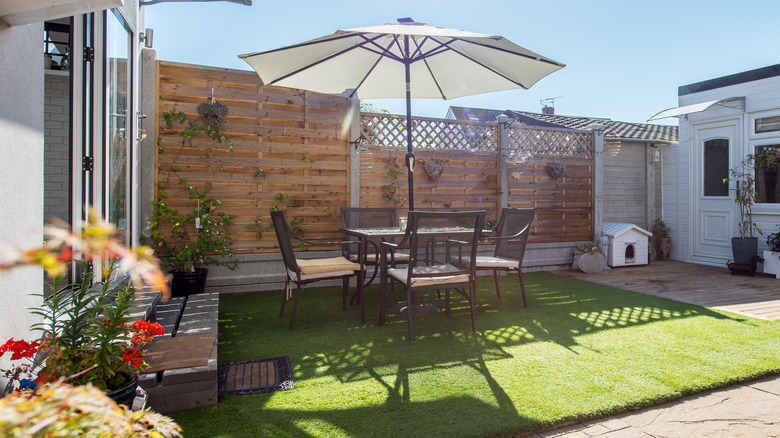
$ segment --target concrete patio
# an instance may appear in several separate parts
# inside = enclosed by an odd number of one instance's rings
[[[715,267],[675,261],[652,261],[649,265],[615,268],[592,274],[571,270],[553,271],[557,274],[564,275],[591,282],[698,305],[726,311],[741,315],[770,321],[780,319],[780,281],[773,276],[757,273],[753,276],[745,275],[731,275],[727,266]]]

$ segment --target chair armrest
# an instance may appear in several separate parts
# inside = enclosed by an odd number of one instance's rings
[[[517,238],[525,232],[526,232],[530,225],[528,225],[518,232],[512,235],[504,236],[483,236],[480,238],[486,241],[495,240],[507,240]]]

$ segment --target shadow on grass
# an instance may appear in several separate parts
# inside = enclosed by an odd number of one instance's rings
[[[378,289],[374,285],[366,291],[367,325],[359,324],[359,306],[342,311],[339,289],[306,289],[300,301],[295,331],[287,331],[289,313],[278,319],[281,292],[223,296],[220,301],[220,362],[289,355],[294,374],[295,389],[280,393],[222,398],[218,406],[173,414],[185,428],[185,436],[493,436],[528,431],[576,419],[595,412],[562,409],[558,412],[540,412],[532,415],[534,400],[524,403],[524,412],[518,411],[518,387],[505,383],[532,368],[518,352],[524,347],[551,344],[573,356],[593,348],[578,341],[584,335],[694,317],[729,318],[708,309],[545,273],[526,274],[529,307],[524,309],[516,277],[502,278],[502,298],[497,300],[491,278],[478,281],[477,333],[472,333],[468,305],[456,302],[450,319],[441,314],[415,318],[415,342],[408,342],[406,316],[392,315],[384,327],[375,326]],[[601,415],[627,407],[625,403],[598,408]],[[434,292],[420,298],[444,306]]]

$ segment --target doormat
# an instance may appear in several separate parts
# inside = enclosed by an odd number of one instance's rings
[[[222,363],[218,363],[218,370],[219,396],[230,395],[245,395],[265,393],[284,390],[293,389],[293,382],[291,374],[289,360],[287,356],[273,358]]]

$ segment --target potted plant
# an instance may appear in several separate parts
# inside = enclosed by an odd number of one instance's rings
[[[653,245],[657,260],[668,260],[671,248],[670,230],[663,220],[660,218],[656,218],[651,228],[651,232],[653,233]]]
[[[733,260],[736,265],[747,266],[751,265],[758,252],[758,244],[756,234],[764,234],[753,221],[752,208],[756,201],[755,175],[756,157],[750,153],[738,166],[729,169],[729,178],[723,181],[736,181],[736,194],[735,201],[739,208],[740,220],[738,225],[740,237],[732,237],[732,244]]]
[[[184,213],[170,207],[166,201],[164,192],[160,192],[160,199],[154,202],[154,208],[151,226],[151,240],[157,254],[163,258],[162,267],[172,274],[171,288],[173,296],[185,296],[204,291],[208,270],[207,265],[224,266],[235,271],[238,262],[231,250],[233,239],[228,233],[228,229],[233,225],[232,217],[216,209],[222,204],[218,199],[211,198],[208,191],[199,191],[190,185],[191,199],[195,201],[194,208]],[[149,240],[146,236],[142,236],[142,242]]]
[[[780,278],[780,231],[768,234],[766,242],[769,249],[763,251],[764,261],[764,265],[763,270],[765,274],[774,274],[776,278]]]
[[[32,389],[49,382],[61,380],[73,385],[90,385],[107,392],[119,403],[131,404],[134,398],[138,374],[146,369],[147,365],[143,360],[143,348],[154,336],[163,334],[160,324],[143,321],[132,322],[129,316],[131,303],[136,294],[135,286],[150,285],[167,294],[165,279],[150,248],[144,247],[131,250],[119,243],[117,230],[114,226],[99,219],[95,212],[90,212],[88,221],[79,234],[72,233],[65,227],[46,226],[44,233],[47,242],[44,247],[23,251],[7,251],[0,263],[0,271],[21,265],[37,265],[44,268],[55,280],[51,287],[51,295],[42,299],[40,307],[30,310],[42,320],[30,328],[41,333],[39,340],[30,342],[11,338],[0,346],[0,356],[10,352],[12,361],[25,361],[10,370],[4,370],[12,385],[18,383],[20,388]],[[76,254],[81,268],[80,281],[63,286],[62,281],[67,264],[74,261]],[[109,268],[97,273],[90,272],[89,262],[108,261]],[[112,259],[122,262],[110,263]]]
[[[594,273],[602,271],[606,268],[606,257],[601,252],[597,245],[593,242],[584,242],[577,245],[574,255],[574,261],[572,267],[573,270],[580,270],[587,273]]]

